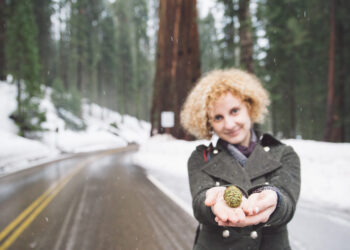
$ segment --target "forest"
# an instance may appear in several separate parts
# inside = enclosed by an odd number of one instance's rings
[[[20,129],[21,136],[41,129],[40,125],[45,119],[45,112],[38,107],[48,88],[58,113],[74,130],[84,129],[84,125],[74,122],[72,116],[81,117],[81,102],[96,103],[104,107],[148,121],[152,124],[151,135],[167,132],[180,139],[193,139],[184,133],[179,122],[179,112],[188,93],[202,74],[214,69],[235,67],[256,74],[270,93],[271,103],[269,109],[270,113],[262,127],[279,138],[297,138],[337,142],[350,142],[350,100],[350,78],[347,74],[350,67],[350,1],[343,0],[189,0],[0,0],[0,81],[10,81],[17,86],[17,109],[11,116]],[[167,130],[161,126],[161,114],[165,111],[174,112],[175,126]],[[205,2],[211,2],[210,8],[204,11]]]

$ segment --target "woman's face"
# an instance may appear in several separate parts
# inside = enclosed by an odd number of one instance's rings
[[[241,99],[234,96],[230,93],[227,93],[218,98],[218,99],[214,104],[212,109],[209,113],[210,117],[210,123],[215,133],[222,139],[232,144],[239,144],[244,146],[248,146],[250,141],[250,131],[252,124],[249,114],[247,106]]]

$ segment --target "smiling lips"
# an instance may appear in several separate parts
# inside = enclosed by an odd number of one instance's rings
[[[226,133],[225,131],[225,135],[232,137],[237,136],[241,130],[242,129],[238,129],[233,131],[229,131]]]

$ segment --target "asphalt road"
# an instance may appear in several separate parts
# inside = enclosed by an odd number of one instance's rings
[[[41,249],[48,250],[73,249],[96,250],[100,249],[153,250],[191,249],[197,222],[149,181],[142,169],[130,164],[128,160],[129,152],[110,151],[97,153],[93,155],[84,155],[26,170],[0,178],[0,250],[9,249]],[[310,203],[300,201],[295,215],[289,226],[290,240],[294,250],[347,250],[350,237],[350,215],[330,208],[323,208]],[[167,172],[151,172],[152,175],[161,181],[163,185],[178,196],[189,208],[191,201],[187,180],[170,176]]]
[[[149,181],[142,169],[129,164],[125,159],[127,152],[114,152],[110,151],[89,156],[81,156],[34,168],[0,178],[0,250],[9,249],[49,249],[56,250],[63,249],[67,250],[72,249],[115,249],[136,250],[179,249],[183,250],[192,248],[195,229],[197,224],[193,218],[186,213]]]

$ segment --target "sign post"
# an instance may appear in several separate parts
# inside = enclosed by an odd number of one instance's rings
[[[166,133],[170,134],[170,130],[173,126],[174,127],[175,120],[174,118],[175,116],[173,111],[162,111],[161,114],[161,127],[165,128],[165,133]]]

